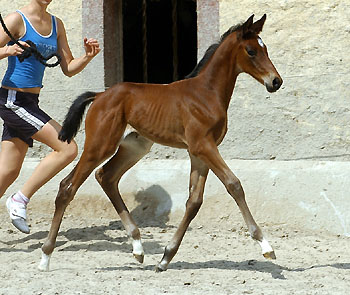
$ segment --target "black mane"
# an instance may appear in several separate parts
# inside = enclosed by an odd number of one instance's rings
[[[214,53],[216,50],[225,39],[232,33],[238,30],[242,27],[243,23],[230,27],[220,38],[220,41],[209,46],[209,47],[206,51],[203,57],[198,63],[192,71],[191,73],[184,77],[187,79],[197,76],[201,70]]]

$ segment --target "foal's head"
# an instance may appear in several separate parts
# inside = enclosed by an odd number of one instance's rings
[[[266,14],[259,20],[253,23],[253,14],[236,32],[237,39],[239,43],[237,55],[237,65],[239,70],[249,74],[266,87],[269,92],[274,92],[278,90],[282,84],[282,79],[269,58],[266,46],[258,35],[262,30],[266,18]]]

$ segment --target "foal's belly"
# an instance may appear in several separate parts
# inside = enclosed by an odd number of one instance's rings
[[[180,134],[176,134],[172,132],[165,132],[165,131],[157,133],[152,132],[145,130],[141,128],[136,128],[133,126],[137,131],[139,134],[158,144],[171,147],[185,149],[188,147],[185,138]]]

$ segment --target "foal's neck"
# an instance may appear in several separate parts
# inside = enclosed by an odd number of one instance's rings
[[[237,40],[235,43],[236,37],[234,36],[228,38],[219,46],[207,64],[202,73],[206,80],[207,84],[211,89],[215,89],[218,94],[218,97],[227,109],[228,108],[239,71],[236,66],[236,60],[238,45]]]

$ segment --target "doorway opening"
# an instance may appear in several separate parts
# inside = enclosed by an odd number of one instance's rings
[[[197,23],[196,0],[127,0],[122,3],[123,19],[123,80],[133,82],[164,83],[170,83],[174,81],[182,79],[193,70],[197,62]]]

